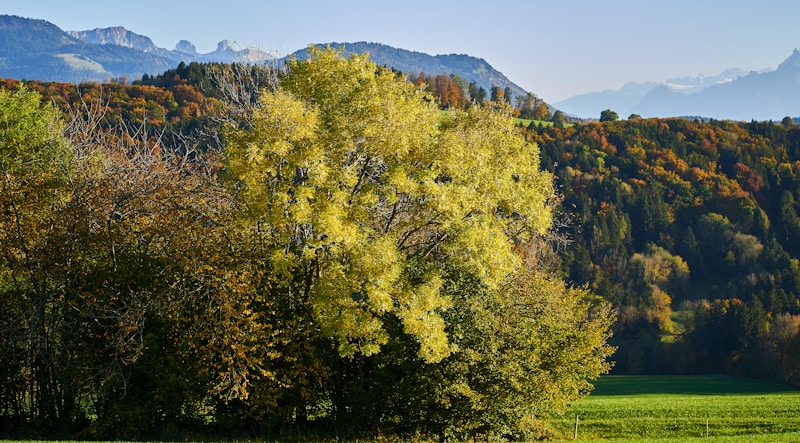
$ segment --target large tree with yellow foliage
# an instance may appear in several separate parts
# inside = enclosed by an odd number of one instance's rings
[[[474,106],[465,111],[442,113],[429,97],[394,72],[376,67],[364,54],[344,58],[336,50],[309,48],[310,58],[290,61],[288,72],[276,90],[263,92],[258,106],[247,123],[227,130],[226,165],[242,206],[242,228],[266,283],[263,290],[297,307],[291,315],[305,315],[306,328],[335,351],[323,371],[332,383],[327,394],[338,420],[370,420],[369,426],[397,421],[397,409],[391,405],[404,403],[417,421],[403,424],[404,430],[436,432],[445,435],[510,432],[541,412],[573,401],[589,379],[607,370],[609,311],[602,309],[590,320],[585,294],[560,284],[523,260],[528,245],[551,228],[554,193],[551,176],[539,169],[538,149],[520,137],[505,105]],[[432,370],[437,375],[426,378],[431,397],[417,408],[407,402],[421,394],[413,390],[379,388],[387,367],[414,379]],[[537,331],[552,323],[558,334],[537,336]],[[457,376],[458,368],[477,371],[475,378]],[[506,388],[488,382],[511,377]],[[492,352],[502,352],[510,358],[493,358]],[[472,411],[468,420],[457,417],[466,410]],[[553,298],[564,297],[563,310]],[[373,398],[382,391],[393,398]],[[488,397],[495,395],[502,397],[502,405]],[[467,409],[447,406],[460,401]],[[426,413],[424,403],[437,404]]]

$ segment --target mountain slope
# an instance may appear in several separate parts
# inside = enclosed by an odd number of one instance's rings
[[[162,72],[173,65],[170,61],[155,54],[146,53],[127,47],[111,45],[92,45],[75,38],[49,22],[5,15],[0,18],[0,77],[37,80],[74,82],[126,76],[133,77],[149,72]]]
[[[424,73],[432,75],[455,74],[468,82],[475,82],[489,92],[492,86],[503,88],[509,87],[514,96],[526,95],[527,91],[514,83],[483,59],[461,54],[438,55],[434,56],[428,54],[396,48],[378,43],[358,42],[354,43],[331,43],[319,46],[330,46],[336,48],[342,48],[344,54],[359,53],[369,53],[370,59],[378,65],[389,66],[400,71],[412,74]],[[301,59],[307,56],[307,49],[302,49],[291,55]]]
[[[94,45],[108,45],[126,47],[142,51],[148,53],[155,53],[159,55],[163,55],[168,52],[156,46],[149,37],[143,36],[132,32],[122,27],[112,27],[110,28],[96,28],[92,30],[78,31],[67,31],[67,34],[76,39]]]
[[[104,81],[114,78],[136,79],[145,74],[158,74],[176,66],[181,62],[260,62],[269,58],[266,53],[250,49],[235,51],[227,41],[220,42],[216,50],[208,54],[199,54],[191,43],[182,40],[173,51],[157,47],[150,38],[132,32],[120,27],[67,32],[46,21],[6,15],[0,15],[0,77],[20,79],[79,83],[86,81]]]
[[[734,69],[725,71],[718,76],[674,79],[663,83],[631,83],[617,91],[603,91],[584,94],[554,103],[554,106],[568,114],[586,118],[597,118],[603,109],[612,109],[623,117],[633,113],[646,117],[671,117],[694,116],[725,120],[749,121],[754,120],[764,121],[769,120],[778,121],[786,117],[800,117],[800,49],[795,49],[792,55],[772,71],[744,73]]]
[[[648,93],[660,85],[654,82],[645,83],[628,83],[618,90],[606,90],[586,93],[574,96],[558,102],[554,102],[553,106],[569,115],[585,118],[598,118],[603,110],[610,109],[616,111],[622,118],[630,114],[626,111],[631,109]]]
[[[220,41],[215,51],[206,54],[198,53],[195,46],[190,42],[183,40],[179,41],[173,50],[169,50],[156,46],[149,37],[140,35],[121,27],[113,27],[109,28],[96,28],[92,30],[66,32],[71,36],[85,43],[96,45],[126,47],[165,58],[175,64],[182,62],[222,62],[226,63],[239,62],[261,62],[273,58],[267,53],[259,50],[247,48],[242,50],[237,50],[226,40]]]
[[[641,115],[659,117],[671,116],[694,115],[719,119],[744,120],[769,120],[778,121],[787,116],[795,117],[800,115],[800,50],[795,49],[792,55],[772,71],[760,73],[754,72],[730,82],[709,87],[696,94],[685,95],[662,89],[654,90],[647,94],[633,110]]]
[[[670,79],[663,83],[655,82],[646,82],[642,83],[636,82],[629,83],[617,90],[608,90],[593,92],[577,95],[555,103],[555,107],[570,115],[574,115],[583,118],[597,118],[603,110],[608,109],[614,110],[621,116],[629,115],[644,97],[657,89],[663,89],[656,94],[663,94],[665,90],[681,94],[691,94],[699,92],[711,86],[728,83],[746,74],[738,69],[729,69],[715,76],[683,77]]]

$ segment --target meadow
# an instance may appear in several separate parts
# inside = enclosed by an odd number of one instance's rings
[[[744,378],[718,375],[694,376],[611,376],[603,376],[596,383],[596,390],[574,405],[562,416],[553,418],[549,424],[564,437],[558,442],[655,443],[702,442],[706,443],[773,442],[800,442],[800,391],[792,386]],[[574,439],[576,414],[578,418],[578,438]]]
[[[553,420],[552,424],[565,436],[564,441],[574,441],[576,414],[578,418],[578,441],[631,442],[729,442],[752,441],[757,442],[800,441],[800,392],[791,386],[726,376],[607,376],[599,379],[592,394],[571,407],[563,416]]]

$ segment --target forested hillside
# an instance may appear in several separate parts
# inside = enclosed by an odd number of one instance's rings
[[[569,128],[542,128],[529,131],[527,135],[541,146],[543,167],[555,173],[569,224],[564,228],[573,241],[560,252],[564,276],[576,284],[584,284],[614,304],[618,311],[614,342],[620,347],[615,356],[617,373],[733,373],[799,382],[800,259],[800,128],[787,118],[781,125],[769,122],[734,123],[727,121],[698,122],[681,119],[636,119],[579,125]]]

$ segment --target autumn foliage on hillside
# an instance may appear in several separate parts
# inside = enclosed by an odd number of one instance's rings
[[[584,283],[614,305],[618,312],[614,342],[618,347],[615,371],[622,373],[724,373],[764,377],[800,383],[798,320],[800,313],[800,225],[798,199],[800,177],[800,128],[791,123],[710,121],[703,122],[680,119],[633,119],[577,125],[566,129],[548,128],[526,133],[541,146],[543,167],[556,175],[564,196],[563,206],[573,221],[566,230],[574,241],[562,252],[562,273],[569,281]]]

